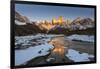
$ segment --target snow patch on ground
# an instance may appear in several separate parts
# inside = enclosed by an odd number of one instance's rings
[[[90,42],[94,42],[94,36],[90,35],[92,36],[86,35],[81,35],[73,34],[75,35],[68,36],[67,39],[74,40],[78,40]]]
[[[50,41],[52,37],[55,37],[57,35],[52,35],[42,34],[38,34],[36,35],[24,36],[15,36],[15,45],[32,45],[34,41],[33,39],[35,39],[37,43],[40,42],[40,43],[44,43]],[[33,41],[32,42],[32,40],[33,40]]]
[[[47,43],[43,44],[45,45],[34,46],[36,47],[30,47],[24,50],[15,50],[15,65],[19,65],[23,64],[32,59],[40,56],[44,56],[50,53],[49,50],[54,48],[53,47],[53,46]]]
[[[89,57],[90,58],[94,58],[94,56],[92,55],[87,54],[89,53],[84,53],[80,54],[79,51],[73,50],[74,49],[69,49],[68,52],[68,54],[66,54],[66,57],[70,58],[69,59],[74,61],[75,62],[90,61]]]
[[[26,23],[25,22],[21,22],[17,20],[15,20],[15,24],[18,25],[26,25]]]

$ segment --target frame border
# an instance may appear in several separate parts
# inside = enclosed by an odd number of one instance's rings
[[[97,34],[96,29],[98,28],[96,27],[97,21],[96,19],[97,15],[96,17],[97,10],[96,12],[97,8],[96,5],[88,5],[74,4],[70,4],[60,3],[56,3],[42,2],[28,1],[11,1],[10,6],[10,15],[11,13],[10,18],[11,18],[10,21],[10,67],[11,69],[16,68],[24,68],[37,67],[42,67],[55,66],[59,66],[64,65],[62,66],[67,65],[76,65],[80,64],[78,65],[83,64],[92,64],[97,62],[97,48],[96,50],[97,42],[96,44],[97,40],[96,42],[97,38],[96,40],[97,36],[96,38]],[[94,8],[94,15],[95,19],[94,17],[95,21],[95,35],[94,33],[95,37],[94,39],[95,41],[94,42],[95,48],[94,51],[95,49],[94,55],[95,59],[94,57],[94,61],[82,62],[69,63],[65,63],[51,64],[47,64],[32,66],[23,66],[25,67],[20,66],[22,67],[18,66],[16,67],[15,64],[15,51],[14,47],[15,39],[14,40],[15,35],[14,28],[15,28],[14,23],[15,17],[14,19],[15,15],[15,4],[33,4],[40,5],[44,5],[49,6],[47,5],[51,6],[49,5],[54,6],[62,6],[63,8],[63,6],[67,7],[67,6],[71,7],[75,7],[88,8]]]

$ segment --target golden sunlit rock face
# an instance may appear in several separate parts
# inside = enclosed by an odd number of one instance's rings
[[[52,20],[52,24],[56,24],[61,25],[64,23],[64,20],[62,16],[58,16],[60,17],[58,19],[54,18]]]
[[[57,19],[55,18],[52,19],[52,22],[45,20],[38,23],[40,24],[36,24],[41,30],[46,29],[44,30],[49,30],[57,26],[58,25],[64,25],[65,22],[62,16],[59,16]]]
[[[54,27],[55,27],[55,25],[47,24],[49,25],[43,24],[41,24],[42,27],[48,30]]]

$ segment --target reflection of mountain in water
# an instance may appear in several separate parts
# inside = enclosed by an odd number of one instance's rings
[[[16,61],[18,59],[20,59],[24,61],[17,61],[18,63],[22,63],[18,65],[21,66],[33,66],[41,64],[48,64],[63,63],[68,63],[88,61],[94,61],[94,43],[90,41],[93,40],[94,40],[92,36],[86,35],[82,36],[84,35],[77,35],[79,39],[83,41],[78,41],[74,40],[76,41],[72,40],[76,38],[76,34],[75,36],[71,36],[57,35],[52,35],[48,34],[50,35],[44,34],[36,34],[38,35],[24,36],[19,36],[21,37],[17,36],[15,37],[16,41],[15,39],[15,47],[16,45],[15,50],[17,52],[15,52],[17,59],[16,57]],[[87,39],[84,39],[82,38],[87,37]],[[50,49],[47,49],[47,47],[50,47]],[[22,55],[23,53],[24,55],[24,56]],[[20,62],[25,62],[23,63]],[[45,52],[45,56],[44,54]],[[24,58],[25,60],[23,60]],[[89,40],[90,39],[92,40]],[[21,52],[22,51],[24,52]],[[27,53],[29,54],[26,54]],[[20,57],[22,58],[19,58]]]
[[[54,58],[52,63],[62,63],[69,62],[69,61],[65,56],[65,55],[68,51],[68,49],[69,43],[67,42],[65,42],[64,37],[63,35],[59,36],[58,36],[52,39],[49,43],[53,45],[54,47],[54,48],[51,52],[51,54],[47,57],[50,58]],[[49,62],[51,62],[53,60],[51,59]],[[66,60],[67,60],[67,61],[66,62]]]

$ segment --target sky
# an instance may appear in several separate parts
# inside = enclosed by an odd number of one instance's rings
[[[46,20],[50,21],[54,18],[56,18],[56,20],[59,16],[63,16],[65,20],[67,19],[71,19],[72,20],[78,17],[89,18],[94,18],[94,8],[85,8],[81,7],[83,8],[79,7],[66,7],[62,6],[64,7],[60,6],[56,6],[44,5],[40,5],[26,4],[16,4],[15,7],[15,11],[16,11],[22,15],[26,16],[32,21],[39,21]]]

